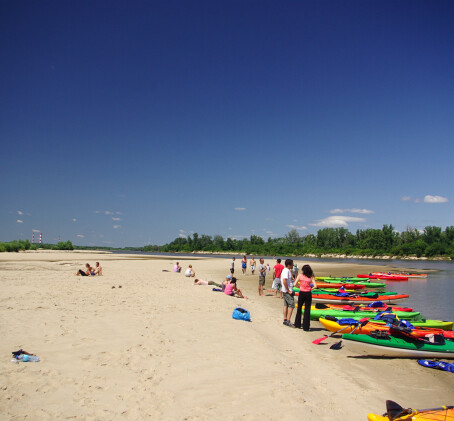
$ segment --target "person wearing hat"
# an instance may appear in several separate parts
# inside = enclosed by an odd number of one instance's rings
[[[225,290],[225,286],[229,284],[232,278],[232,275],[227,275],[225,279],[222,283],[222,286],[221,286],[223,293]]]

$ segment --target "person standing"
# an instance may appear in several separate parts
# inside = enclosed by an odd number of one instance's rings
[[[233,277],[234,271],[235,257],[233,257],[230,263],[230,272]]]
[[[290,321],[293,310],[295,307],[294,301],[293,284],[293,279],[291,271],[293,267],[293,259],[286,259],[285,263],[285,267],[282,271],[281,276],[281,284],[283,295],[284,305],[283,309],[283,313],[284,319],[283,324],[290,327],[295,327]]]
[[[258,285],[259,296],[263,296],[263,288],[265,284],[265,280],[267,268],[265,264],[264,263],[264,259],[262,258],[260,258],[259,272],[259,287]]]
[[[242,272],[244,276],[246,273],[247,264],[247,260],[246,256],[243,256],[242,261]]]
[[[283,268],[284,270],[284,265],[281,264],[281,259],[279,258],[275,261],[277,262],[275,266],[273,268],[273,282],[272,287],[275,291],[275,292],[274,296],[277,297],[277,293],[279,290],[280,294],[280,298],[282,298],[283,294],[281,288],[281,275]]]
[[[302,273],[297,276],[296,280],[297,284],[299,281],[299,289],[298,304],[297,313],[295,319],[295,328],[301,328],[305,331],[310,331],[310,313],[312,301],[312,289],[317,288],[315,277],[311,268],[310,265],[304,265],[302,268]],[[303,322],[301,326],[302,308],[304,304],[304,311]]]
[[[256,274],[255,273],[256,262],[254,258],[254,257],[253,255],[250,261],[250,264],[252,275]]]

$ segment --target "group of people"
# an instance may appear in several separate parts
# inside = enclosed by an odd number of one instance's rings
[[[273,280],[272,287],[275,297],[277,297],[278,292],[284,303],[283,312],[283,324],[293,328],[299,328],[309,332],[310,328],[310,313],[312,302],[312,289],[317,288],[317,284],[311,266],[307,264],[303,266],[300,274],[297,266],[292,259],[286,259],[283,266],[279,257],[273,268]],[[230,273],[221,284],[215,282],[198,279],[194,279],[194,285],[213,285],[219,288],[227,295],[242,298],[246,298],[237,286],[237,280],[234,276],[235,268],[235,257],[232,257],[230,264]],[[259,278],[258,289],[259,296],[263,296],[267,273],[271,270],[269,264],[265,264],[264,259],[259,258],[258,273]],[[295,305],[295,294],[293,287],[299,288],[297,306],[297,310],[294,323],[290,322]],[[188,268],[185,272],[186,277],[195,277],[195,272],[190,264]],[[253,274],[255,273],[256,263],[253,255],[250,261],[250,267]],[[247,260],[245,255],[242,259],[242,271],[245,275],[247,267]],[[174,267],[174,272],[181,272],[181,268],[178,261]],[[302,310],[304,306],[304,314]]]
[[[283,324],[294,328],[300,328],[306,331],[310,331],[310,313],[312,302],[312,289],[317,288],[314,274],[309,264],[303,265],[302,270],[300,274],[293,272],[294,264],[292,259],[286,259],[285,266],[280,275],[281,287],[284,302],[283,315],[284,319]],[[291,323],[291,318],[295,303],[293,287],[299,288],[297,308],[294,324]],[[304,313],[302,317],[302,309],[304,305]]]
[[[279,293],[284,302],[283,315],[284,319],[283,324],[291,327],[300,328],[306,331],[310,331],[310,311],[312,303],[312,289],[317,288],[314,274],[310,265],[304,265],[300,274],[297,266],[292,259],[285,259],[285,265],[281,265],[281,259],[277,258],[276,264],[273,268],[273,281],[272,288],[276,298],[279,291]],[[264,296],[264,289],[266,278],[266,274],[270,271],[269,264],[265,265],[263,258],[260,258],[258,268],[259,276],[258,291],[260,296]],[[294,286],[299,288],[297,310],[294,324],[291,323],[291,318],[295,304],[295,294],[293,290]],[[233,276],[235,259],[236,258],[232,258],[230,265],[230,271]],[[242,260],[242,268],[244,274],[246,269],[246,255]],[[250,262],[254,261],[254,271],[255,269],[255,261],[253,256]],[[304,313],[302,317],[302,309],[304,305]],[[251,265],[251,271],[253,266]]]
[[[102,267],[101,267],[99,262],[96,262],[96,267],[94,268],[88,263],[86,263],[85,268],[85,270],[81,269],[79,269],[79,271],[74,275],[81,276],[94,276],[99,275],[97,276],[102,276]]]

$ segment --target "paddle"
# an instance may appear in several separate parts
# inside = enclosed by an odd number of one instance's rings
[[[328,338],[349,328],[351,328],[351,326],[349,323],[347,326],[340,329],[334,332],[329,335],[324,335],[324,337],[318,338],[311,342],[314,344],[320,344],[320,343]],[[369,320],[369,318],[362,318],[356,326],[352,331],[351,333],[353,333],[361,324],[362,326],[365,325]]]
[[[386,402],[387,413],[386,414],[391,421],[404,415],[416,414],[416,413],[432,411],[438,411],[450,409],[454,408],[454,406],[445,406],[437,408],[423,409],[418,410],[406,409],[402,407],[394,401],[388,400]]]

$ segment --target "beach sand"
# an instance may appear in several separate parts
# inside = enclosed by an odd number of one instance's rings
[[[384,413],[386,399],[392,399],[405,406],[421,408],[453,403],[454,385],[450,373],[423,368],[414,360],[352,358],[346,349],[332,350],[328,347],[340,339],[330,338],[317,346],[311,342],[326,333],[313,321],[311,333],[282,325],[282,301],[271,296],[258,297],[258,275],[242,275],[240,258],[236,262],[237,284],[250,299],[246,300],[229,297],[206,286],[192,286],[193,280],[172,272],[174,259],[104,253],[42,252],[0,253],[0,365],[2,374],[0,382],[0,419],[5,420],[53,420],[72,419],[95,420],[281,420],[366,420],[368,412]],[[178,258],[184,270],[191,262],[198,278],[220,281],[230,272],[228,258]],[[310,262],[316,275],[351,275],[372,270],[389,270],[391,266],[379,266]],[[21,348],[36,354],[42,359],[39,363],[10,363],[11,352]],[[78,277],[73,274],[87,262],[93,264],[100,260],[104,273],[103,277]],[[232,312],[239,305],[251,311],[252,323],[232,319]],[[272,280],[268,274],[265,288],[270,288]],[[272,259],[265,261],[273,266]]]

